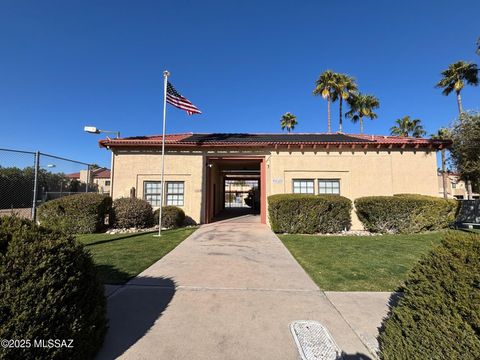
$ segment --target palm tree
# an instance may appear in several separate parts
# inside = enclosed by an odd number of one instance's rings
[[[334,91],[332,97],[332,101],[339,100],[339,132],[342,132],[343,128],[343,100],[348,100],[349,97],[353,95],[357,92],[357,85],[354,80],[355,79],[346,74],[335,74],[335,82]]]
[[[447,189],[446,165],[446,149],[443,147],[441,150],[441,156],[442,172],[443,194],[444,198],[446,199],[448,198]],[[450,131],[446,128],[440,128],[437,132],[436,134],[431,134],[431,138],[433,139],[440,140],[446,140],[451,138]]]
[[[320,95],[327,100],[327,123],[328,133],[332,132],[331,131],[331,117],[330,106],[332,94],[334,93],[336,84],[335,80],[336,74],[330,70],[326,70],[320,75],[316,82],[316,86],[313,92],[313,95],[316,96]]]
[[[404,137],[414,137],[419,138],[426,134],[426,132],[421,124],[421,120],[417,119],[411,120],[409,115],[395,121],[397,125],[390,128],[391,134],[392,135]]]
[[[353,123],[360,122],[360,133],[363,134],[363,118],[366,117],[373,120],[377,118],[377,114],[373,111],[380,106],[379,100],[373,95],[357,93],[351,96],[347,99],[350,109],[345,115],[346,117],[351,119]]]
[[[296,119],[296,116],[288,112],[281,116],[281,128],[282,130],[286,129],[289,132],[293,131],[295,127],[298,123]]]
[[[449,65],[448,69],[442,72],[443,77],[436,85],[437,88],[443,88],[442,95],[448,96],[452,91],[456,91],[458,108],[460,114],[463,113],[461,98],[460,94],[465,84],[476,86],[479,84],[478,73],[479,70],[476,64],[460,61]]]

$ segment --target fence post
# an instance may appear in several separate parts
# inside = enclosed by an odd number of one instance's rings
[[[85,192],[88,193],[88,189],[90,181],[90,165],[87,165],[86,179],[86,183]]]
[[[36,150],[35,156],[34,177],[33,199],[32,208],[32,219],[35,223],[36,219],[36,208],[37,202],[38,182],[38,178],[40,159],[40,152]]]

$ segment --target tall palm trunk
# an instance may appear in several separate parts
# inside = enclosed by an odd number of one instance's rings
[[[327,121],[328,133],[331,133],[331,119],[330,102],[330,96],[328,96],[327,99]]]
[[[343,122],[342,110],[343,106],[343,100],[341,96],[340,95],[339,102],[339,132],[342,132]]]
[[[468,200],[472,200],[473,199],[472,194],[473,190],[472,192],[472,184],[470,179],[468,179],[467,182],[467,198]]]
[[[460,92],[457,92],[457,101],[459,113],[462,114],[463,112],[462,102]]]
[[[360,132],[362,135],[364,131],[363,124],[363,117],[361,117],[359,118],[360,126]]]
[[[447,187],[446,168],[446,150],[443,148],[441,151],[441,155],[442,173],[443,191],[443,195],[445,199],[448,199]]]

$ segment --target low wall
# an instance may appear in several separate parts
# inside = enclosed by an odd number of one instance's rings
[[[30,219],[31,219],[31,215],[32,209],[30,208],[17,208],[15,209],[0,209],[0,216],[5,216],[16,215],[23,218]]]

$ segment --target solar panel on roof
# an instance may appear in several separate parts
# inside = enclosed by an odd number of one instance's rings
[[[370,142],[372,141],[342,134],[249,134],[239,133],[235,134],[225,133],[215,133],[213,134],[193,134],[179,141],[179,143],[185,142],[190,143],[210,143],[223,142],[227,143],[258,142],[272,143],[281,142],[290,142],[294,143],[299,142]]]

